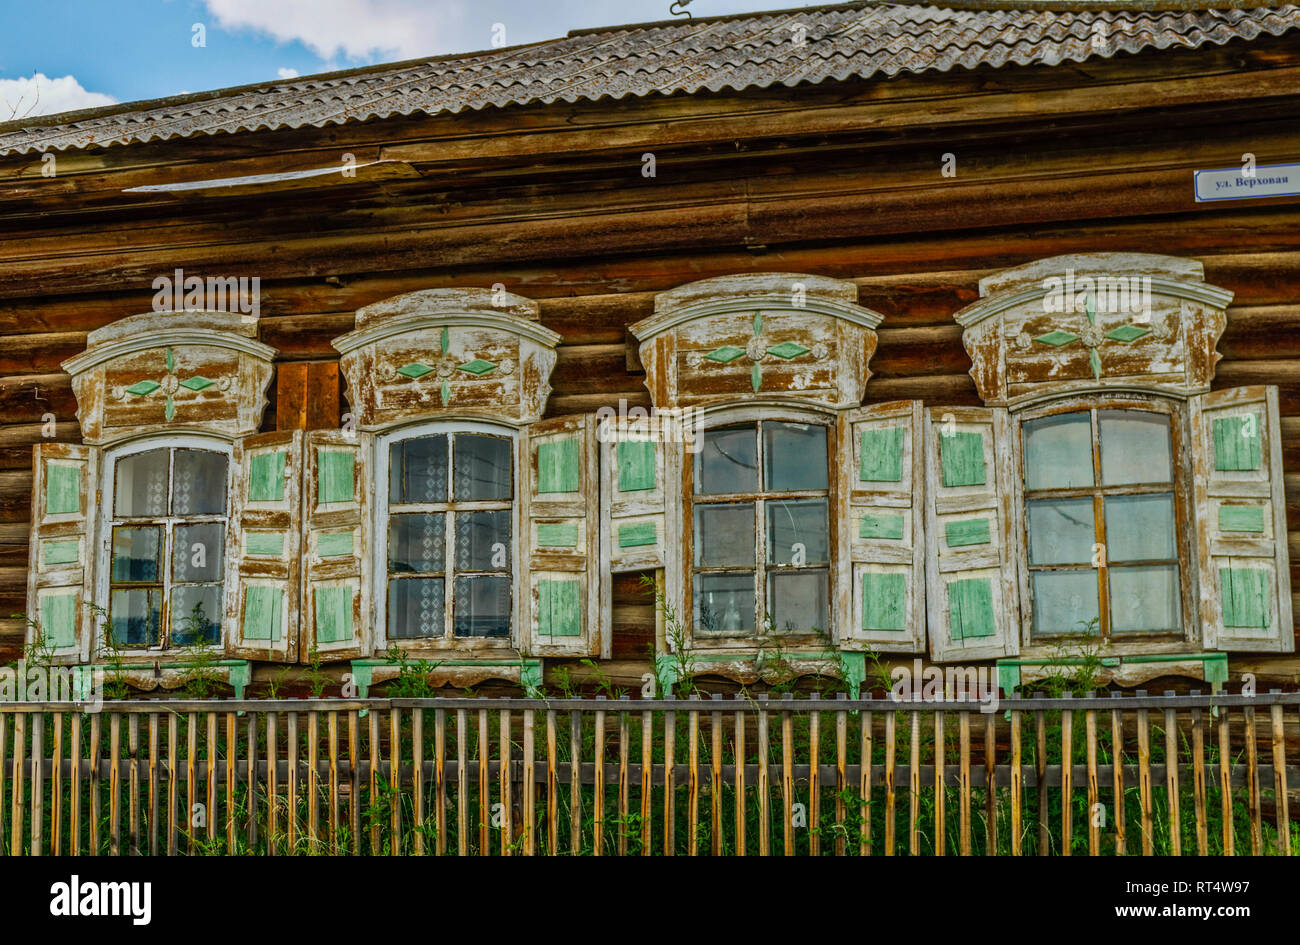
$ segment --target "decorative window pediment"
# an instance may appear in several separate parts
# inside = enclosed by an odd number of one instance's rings
[[[981,300],[955,314],[964,329],[963,341],[973,363],[971,373],[982,400],[990,406],[1013,405],[1047,395],[1098,389],[1139,389],[1187,395],[1208,392],[1219,357],[1215,347],[1226,325],[1225,309],[1233,293],[1203,282],[1203,268],[1198,261],[1148,254],[1100,253],[1051,257],[981,279]]]
[[[478,416],[525,425],[541,418],[550,389],[549,380],[561,336],[537,323],[538,303],[512,294],[484,289],[418,290],[358,309],[356,330],[335,340],[352,410],[361,429],[378,430],[413,420],[450,416]]]
[[[101,445],[139,434],[194,430],[238,437],[258,430],[266,405],[266,390],[272,377],[275,349],[255,340],[258,320],[236,313],[208,311],[144,313],[121,319],[88,334],[87,351],[62,363],[72,380],[83,438],[87,444]]]
[[[656,295],[655,314],[633,326],[654,407],[661,409],[745,402],[757,395],[769,398],[790,398],[838,409],[857,407],[861,403],[877,339],[874,331],[882,316],[857,305],[857,286],[852,282],[802,274],[770,273],[713,278],[693,283]]]

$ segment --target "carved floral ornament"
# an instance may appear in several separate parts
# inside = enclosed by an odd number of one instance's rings
[[[1187,395],[1208,391],[1220,356],[1215,349],[1226,324],[1225,310],[1233,293],[1205,283],[1200,262],[1150,254],[1101,253],[1061,256],[1042,260],[981,279],[981,300],[956,313],[978,392],[987,405],[1012,405],[1063,391],[1109,388],[1147,389]]]
[[[163,430],[211,432],[233,437],[257,432],[266,406],[266,391],[273,374],[274,348],[256,341],[257,319],[236,313],[209,311],[145,313],[121,319],[88,334],[87,351],[62,363],[71,376],[83,438],[88,444],[101,445],[141,433]]]
[[[422,417],[465,415],[525,424],[541,418],[550,390],[549,379],[561,336],[537,323],[538,303],[510,293],[479,289],[418,290],[359,309],[356,330],[332,342],[341,354],[340,365],[347,382],[347,397],[360,429],[377,430]]]
[[[655,296],[655,314],[631,327],[647,374],[646,384],[656,409],[744,402],[758,395],[805,401],[833,408],[857,407],[861,402],[877,340],[875,330],[882,316],[857,305],[857,286],[851,282],[804,274],[773,273],[723,277],[695,282]]]

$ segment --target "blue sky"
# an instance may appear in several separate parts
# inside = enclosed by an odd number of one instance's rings
[[[506,46],[557,37],[572,29],[668,19],[669,0],[395,0],[0,0],[0,120],[205,90],[409,58],[492,48],[495,24],[503,25]],[[797,0],[691,0],[690,9],[697,17],[805,5]],[[202,24],[203,46],[196,45],[196,24]]]

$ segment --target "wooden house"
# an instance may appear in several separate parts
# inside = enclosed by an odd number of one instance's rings
[[[948,5],[857,3],[579,31],[562,39],[11,122],[0,127],[0,640],[6,659],[37,643],[59,663],[116,662],[140,691],[167,691],[204,659],[239,693],[306,670],[368,691],[415,664],[438,686],[557,687],[565,678],[638,690],[693,679],[728,687],[828,675],[859,689],[876,661],[995,667],[1006,688],[1087,651],[1115,684],[1296,684],[1294,572],[1300,512],[1300,186],[1300,6],[957,1]]]

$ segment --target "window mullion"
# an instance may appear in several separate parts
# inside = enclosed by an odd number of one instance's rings
[[[455,568],[454,561],[455,541],[454,530],[456,513],[450,505],[445,512],[444,537],[444,565],[443,569],[444,591],[444,639],[452,639],[454,635],[454,584]],[[450,490],[450,473],[447,484]]]

